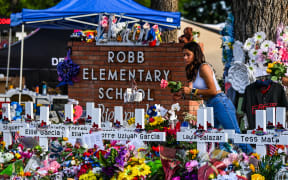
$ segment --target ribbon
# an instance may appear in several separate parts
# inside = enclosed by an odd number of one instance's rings
[[[88,119],[92,119],[92,118],[89,114],[87,118]]]
[[[262,129],[258,124],[258,128],[255,130],[259,131],[263,131],[263,127]]]
[[[47,123],[42,120],[41,123],[40,127],[43,127],[47,125]]]
[[[27,115],[27,119],[31,119],[31,115],[27,114],[26,117]]]
[[[72,122],[72,120],[68,117],[66,117],[66,122]]]
[[[277,129],[284,129],[283,125],[282,124],[278,122],[276,126]]]
[[[208,128],[212,128],[212,124],[208,122],[207,121],[207,126]]]
[[[268,126],[273,126],[273,123],[269,121],[268,124]]]
[[[98,129],[98,124],[97,124],[94,122],[92,126],[94,128]]]
[[[10,121],[9,120],[5,115],[3,119],[6,121]]]
[[[204,130],[204,127],[200,124],[199,123],[198,130]]]
[[[142,129],[142,124],[141,126],[138,122],[136,128],[137,129]]]

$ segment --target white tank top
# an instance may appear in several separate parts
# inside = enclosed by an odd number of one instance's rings
[[[200,89],[207,89],[207,86],[204,80],[200,75],[199,73],[201,66],[200,66],[199,70],[198,70],[196,78],[194,82],[193,83],[193,88]],[[221,90],[221,89],[217,81],[214,73],[212,69],[213,75],[213,79],[216,89],[216,91]]]

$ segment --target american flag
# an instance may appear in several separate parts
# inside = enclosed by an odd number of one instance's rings
[[[274,145],[269,145],[268,155],[272,156],[273,155],[277,152],[278,148]]]

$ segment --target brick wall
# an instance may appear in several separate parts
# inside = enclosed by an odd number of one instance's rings
[[[156,77],[161,72],[160,79],[164,78],[164,72],[170,71],[168,76],[168,80],[186,82],[185,69],[182,52],[182,44],[162,44],[156,47],[104,46],[97,46],[93,43],[88,44],[81,42],[69,42],[68,46],[72,46],[72,55],[71,57],[74,63],[80,65],[80,72],[78,77],[80,81],[69,87],[68,92],[69,97],[79,100],[81,106],[85,106],[86,102],[95,102],[95,104],[102,104],[111,111],[114,106],[118,105],[124,106],[124,111],[132,111],[136,107],[142,107],[146,108],[147,104],[151,105],[156,104],[162,104],[165,108],[170,109],[171,105],[177,101],[172,100],[172,95],[169,88],[165,89],[161,89],[159,79],[155,79],[155,70],[160,70],[156,72]],[[134,103],[124,104],[123,95],[121,100],[120,92],[124,93],[127,88],[131,87],[131,81],[129,81],[129,69],[131,73],[135,69],[136,81],[138,89],[143,89],[145,92],[145,97],[143,102],[139,103]],[[190,102],[186,100],[179,100],[182,109],[179,115],[184,111],[193,111],[197,110],[198,102]],[[141,50],[144,54],[144,62],[140,64],[136,62],[132,63],[127,62],[128,50],[134,53],[135,62],[137,59],[137,53]],[[112,80],[108,80],[109,72],[114,73],[115,69],[117,72],[117,80]],[[125,62],[121,63],[117,61],[117,53],[120,60],[124,59],[120,51],[124,52],[126,56]],[[114,54],[113,63],[108,61],[108,53],[110,51]],[[108,96],[104,95],[103,99],[101,92],[106,93],[108,88],[114,88],[108,91]],[[140,79],[140,74],[137,70],[145,70],[142,74],[142,82]],[[127,74],[122,76],[120,74],[121,68]],[[148,89],[150,92],[149,100],[154,99],[153,101],[149,101],[147,97]],[[118,95],[116,100],[116,88],[118,88]],[[148,72],[148,70],[151,74],[152,82]],[[122,81],[120,81],[120,76],[122,77]]]

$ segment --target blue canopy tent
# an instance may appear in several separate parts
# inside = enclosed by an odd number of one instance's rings
[[[11,26],[16,26],[22,24],[43,28],[50,28],[73,29],[77,28],[82,29],[88,29],[92,27],[97,27],[99,22],[99,15],[104,14],[113,14],[121,17],[126,20],[146,22],[157,24],[164,28],[180,28],[180,12],[166,12],[154,10],[150,9],[139,4],[132,0],[63,0],[55,6],[44,10],[39,10],[23,9],[22,13],[11,14]]]
[[[133,23],[145,24],[146,22],[159,25],[160,28],[167,29],[171,29],[180,28],[180,12],[166,12],[149,9],[139,4],[132,0],[63,0],[55,6],[47,9],[39,10],[23,9],[21,13],[11,14],[11,27],[22,25],[22,33],[24,33],[24,25],[27,26],[54,29],[93,29],[97,27],[97,32],[101,32],[101,27],[99,24],[103,15],[109,15],[109,25],[110,27],[114,15],[119,17],[118,21],[127,22],[128,26]],[[20,79],[19,88],[20,90],[19,103],[21,99],[21,93],[23,58],[23,53],[24,39],[23,37],[21,45]],[[99,40],[101,33],[97,33],[97,40]],[[109,27],[108,38],[110,38],[111,33]],[[8,62],[7,69],[9,69],[9,57]]]

